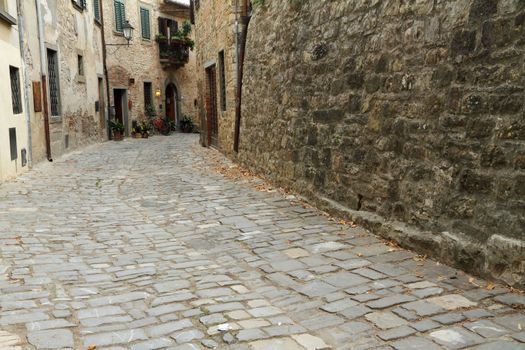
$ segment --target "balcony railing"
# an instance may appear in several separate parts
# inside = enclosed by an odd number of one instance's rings
[[[190,46],[186,42],[176,39],[170,39],[158,38],[157,40],[159,47],[159,51],[160,61],[164,69],[177,69],[182,67],[189,62],[189,58]]]

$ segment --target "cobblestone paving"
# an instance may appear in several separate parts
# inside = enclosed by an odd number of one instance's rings
[[[251,182],[234,181],[213,170],[215,164],[206,159],[222,159],[216,151],[199,148],[195,135],[176,135],[93,146],[50,164],[42,164],[15,182],[0,185],[0,349],[205,349],[209,348],[269,350],[322,349],[525,349],[525,297],[498,286],[486,288],[487,282],[472,279],[462,273],[387,244],[361,228],[341,225],[285,196],[256,190]]]

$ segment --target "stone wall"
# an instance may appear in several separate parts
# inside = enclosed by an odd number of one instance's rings
[[[196,17],[195,21],[197,57],[197,67],[196,76],[199,94],[198,107],[199,116],[203,123],[207,123],[206,98],[208,94],[208,88],[206,80],[206,68],[214,64],[217,70],[216,81],[217,88],[216,93],[218,124],[218,148],[226,154],[232,154],[233,146],[235,115],[236,73],[236,13],[239,9],[235,7],[236,0],[209,0],[200,2],[199,8],[195,10]],[[224,51],[224,58],[226,109],[221,109],[220,98],[220,74],[219,51]],[[204,143],[207,144],[207,128],[201,128]]]
[[[99,100],[98,79],[103,77],[102,42],[102,31],[95,21],[92,9],[92,2],[88,1],[88,9],[75,6],[71,0],[52,1],[40,0],[45,48],[57,51],[59,73],[60,115],[50,117],[51,156],[56,157],[62,154],[89,144],[103,140],[104,118],[95,107],[95,103]],[[40,58],[37,12],[34,1],[22,1],[21,6],[24,19],[24,31],[25,37],[24,58],[30,82],[41,81],[42,72]],[[46,158],[46,148],[43,112],[35,112],[32,88],[29,100],[31,119],[32,152],[33,160],[37,162]],[[78,73],[78,54],[83,57],[83,76]],[[44,53],[44,74],[47,74],[47,53]]]
[[[249,28],[239,160],[281,185],[295,189],[322,207],[346,215],[403,244],[475,273],[502,279],[512,285],[525,286],[525,130],[524,97],[525,2],[518,0],[403,1],[399,0],[369,1],[352,0],[338,1],[269,1],[256,11]]]
[[[130,128],[134,120],[141,121],[146,119],[144,100],[144,82],[151,82],[153,91],[161,91],[161,97],[153,97],[157,114],[162,117],[166,116],[165,92],[168,84],[173,83],[177,87],[178,95],[179,113],[191,116],[198,127],[199,122],[194,102],[197,94],[195,72],[195,51],[190,52],[189,62],[185,66],[175,70],[174,69],[164,70],[161,64],[159,54],[159,46],[155,39],[158,32],[158,17],[173,19],[177,21],[180,27],[189,18],[187,10],[181,9],[176,11],[176,16],[161,10],[162,0],[146,0],[140,1],[134,0],[125,2],[126,18],[134,28],[134,37],[129,46],[107,46],[107,63],[110,88],[110,103],[114,106],[114,100],[113,88],[126,89],[131,106],[128,112],[129,124]],[[121,33],[115,32],[115,22],[113,1],[103,1],[104,23],[106,44],[122,44],[126,42]],[[141,33],[140,8],[141,6],[150,10],[150,26],[151,40],[142,38]],[[177,5],[166,6],[166,10]]]

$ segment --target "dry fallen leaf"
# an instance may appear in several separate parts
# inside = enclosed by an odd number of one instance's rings
[[[96,346],[95,345],[92,345],[88,346],[87,350],[96,350]]]
[[[487,290],[491,290],[495,289],[495,285],[491,282],[489,282],[486,287]]]

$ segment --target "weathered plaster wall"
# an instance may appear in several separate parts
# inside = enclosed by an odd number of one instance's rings
[[[25,99],[23,82],[24,74],[24,69],[21,60],[19,44],[19,38],[18,25],[12,25],[0,19],[0,181],[14,177],[23,171],[27,170],[28,166],[22,167],[21,149],[28,151],[28,143],[26,117],[24,113],[26,108],[24,104],[22,106],[24,112],[17,114],[13,114],[10,74],[10,66],[15,67],[19,69],[20,86],[19,85],[22,101]],[[17,140],[17,149],[18,159],[11,161],[9,130],[10,128],[16,128]],[[6,2],[8,14],[15,19],[17,18],[16,0],[10,0]]]
[[[206,76],[205,71],[206,65],[215,64],[217,71],[216,79],[217,93],[218,135],[218,146],[220,150],[230,155],[233,151],[233,146],[235,111],[236,75],[236,53],[235,0],[210,0],[208,1],[201,1],[200,6],[196,13],[196,26],[197,70],[196,76],[199,94],[198,112],[201,119],[206,122],[206,103],[205,98],[207,94]],[[226,110],[222,110],[220,103],[219,51],[224,50],[225,66],[226,104]],[[204,139],[206,139],[207,128],[202,128]]]
[[[364,223],[386,236],[474,272],[500,278],[511,284],[525,286],[525,130],[524,97],[525,2],[517,0],[402,1],[398,0],[372,1],[266,1],[266,6],[257,10],[250,26],[246,64],[240,161],[280,184],[299,191],[320,205]]]
[[[134,37],[129,46],[107,46],[107,62],[111,94],[111,105],[114,105],[113,88],[128,89],[128,100],[132,100],[132,107],[129,111],[130,129],[133,120],[145,120],[144,91],[144,82],[152,82],[153,92],[161,90],[161,98],[154,97],[156,111],[161,117],[166,117],[165,98],[166,87],[170,83],[174,83],[178,89],[180,108],[181,113],[191,117],[198,126],[198,119],[194,102],[197,95],[195,73],[195,51],[190,52],[189,62],[183,67],[175,70],[163,70],[159,56],[159,47],[154,37],[159,33],[158,24],[158,17],[175,19],[181,27],[186,19],[182,17],[182,11],[180,16],[172,16],[161,11],[161,0],[146,0],[140,1],[126,1],[126,18],[134,28]],[[115,21],[113,1],[103,1],[105,36],[106,44],[127,43],[120,33],[115,32]],[[140,6],[150,9],[150,20],[151,40],[143,39],[141,35]],[[134,79],[134,83],[130,83],[130,79]]]
[[[92,8],[93,4],[89,1],[87,10],[81,11],[74,7],[72,1],[66,0],[53,1],[41,0],[45,48],[57,51],[59,63],[60,97],[60,106],[61,112],[59,116],[50,116],[51,152],[52,156],[56,157],[64,153],[104,139],[104,117],[95,110],[95,102],[99,101],[98,78],[103,78],[102,43],[101,29],[95,22]],[[36,7],[34,1],[22,1],[23,14],[25,19],[33,19],[24,21],[26,46],[25,51],[25,59],[31,81],[40,81],[42,73],[40,61],[39,39]],[[46,153],[43,112],[34,112],[33,95],[29,99],[31,106],[31,126],[33,150],[33,159],[37,161],[45,159]],[[84,76],[80,76],[78,72],[77,55],[83,55]],[[44,62],[47,72],[47,53],[44,53]]]

